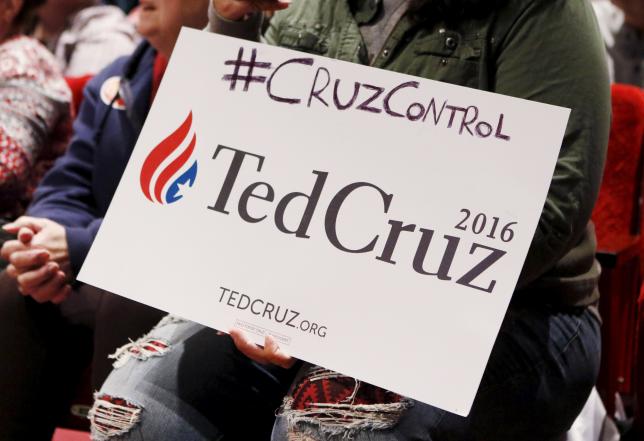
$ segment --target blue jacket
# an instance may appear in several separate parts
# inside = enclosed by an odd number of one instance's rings
[[[154,62],[157,52],[145,41],[135,51],[131,56],[118,59],[89,82],[85,89],[83,101],[77,118],[74,123],[74,134],[67,151],[55,164],[42,181],[35,193],[33,201],[28,210],[30,216],[48,218],[65,226],[73,275],[77,275],[99,228],[132,152],[150,107]],[[120,78],[120,87],[112,89],[111,95],[108,85],[119,84],[113,77]]]

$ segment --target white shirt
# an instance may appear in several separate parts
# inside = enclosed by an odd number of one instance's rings
[[[56,42],[54,52],[57,58],[62,65],[64,75],[70,77],[96,74],[118,57],[131,54],[140,39],[133,25],[119,8],[112,6],[99,5],[83,9],[73,16],[67,29],[63,31]]]

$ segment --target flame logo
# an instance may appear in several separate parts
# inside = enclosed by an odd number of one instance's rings
[[[192,187],[196,179],[197,171],[197,161],[186,167],[193,153],[196,143],[196,134],[193,134],[192,140],[187,147],[158,173],[162,165],[173,153],[177,151],[188,137],[192,124],[192,111],[181,126],[154,148],[145,160],[141,170],[140,183],[143,193],[148,200],[162,204],[170,204],[180,200],[186,187]]]

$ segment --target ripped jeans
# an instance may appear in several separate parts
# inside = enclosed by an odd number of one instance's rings
[[[64,417],[70,416],[70,406],[73,401],[77,404],[92,404],[73,400],[84,370],[92,364],[92,388],[99,388],[112,369],[107,357],[117,348],[127,342],[129,337],[147,331],[164,316],[164,312],[86,285],[77,285],[69,299],[60,305],[38,304],[33,298],[22,296],[15,281],[1,271],[0,276],[0,441],[51,441],[55,429]]]
[[[292,371],[261,367],[251,362],[243,362],[227,336],[214,337],[214,331],[188,322],[160,326],[145,339],[117,354],[120,367],[114,370],[99,393],[91,416],[94,439],[194,441],[216,440],[283,441],[334,441],[348,439],[355,441],[425,440],[432,441],[553,441],[562,439],[583,406],[595,382],[600,360],[600,327],[598,319],[589,309],[555,310],[545,306],[510,307],[503,323],[470,415],[464,418],[311,365],[301,367],[275,418],[281,397],[280,392],[293,377]],[[249,434],[249,426],[266,428],[274,422],[272,432]],[[205,332],[210,337],[198,339]]]
[[[238,351],[227,335],[219,335],[212,329],[168,315],[147,335],[121,348],[110,357],[114,359],[114,369],[99,392],[95,394],[95,404],[89,415],[92,425],[92,439],[96,441],[110,440],[199,441],[237,440],[246,441],[269,439],[275,414],[299,367],[288,370],[277,367],[265,367],[253,362]]]

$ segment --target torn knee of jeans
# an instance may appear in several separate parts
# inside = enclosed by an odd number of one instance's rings
[[[165,355],[171,348],[170,344],[164,340],[146,336],[136,341],[132,341],[120,348],[113,354],[108,357],[114,360],[113,367],[116,369],[123,367],[129,360],[133,358],[141,361],[145,361],[152,357],[160,357]]]
[[[412,406],[412,401],[395,393],[370,385],[332,371],[317,367],[312,367],[293,388],[291,394],[285,398],[280,414],[288,421],[288,441],[306,441],[314,439],[307,436],[321,433],[326,436],[340,436],[350,438],[359,431],[387,430],[393,428],[399,421],[403,412]]]
[[[91,423],[92,433],[92,439],[95,441],[103,441],[113,437],[125,434],[131,430],[140,420],[141,417],[142,407],[132,403],[122,398],[115,397],[105,394],[96,394],[94,404],[88,415]]]

